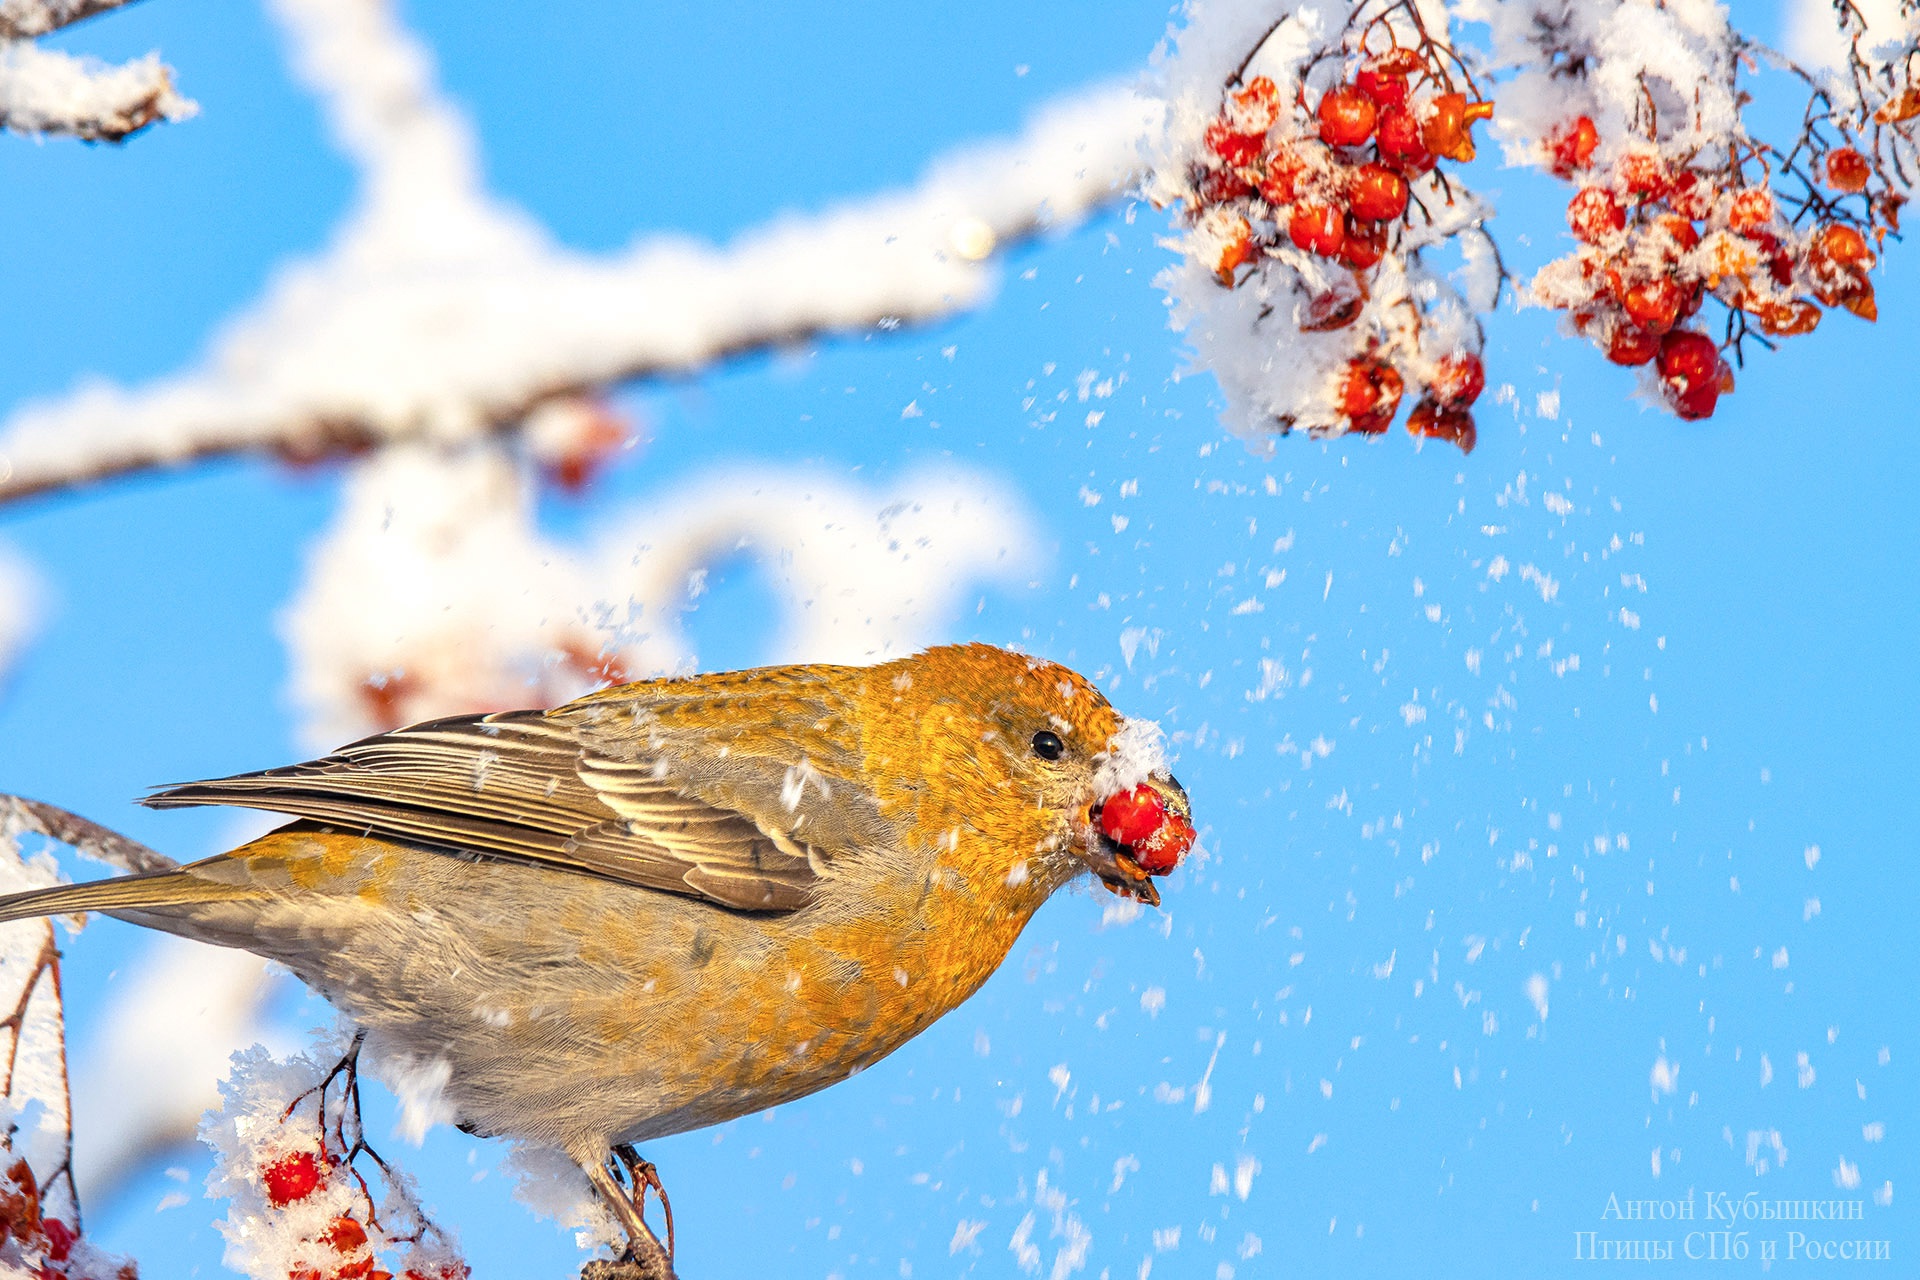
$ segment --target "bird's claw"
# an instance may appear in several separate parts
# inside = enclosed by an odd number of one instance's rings
[[[666,1254],[670,1262],[675,1252],[675,1229],[671,1204],[654,1164],[640,1157],[632,1145],[623,1143],[612,1148],[612,1152],[622,1165],[631,1189],[631,1201],[636,1212],[644,1223],[646,1194],[650,1188],[657,1196],[662,1206],[666,1228]]]

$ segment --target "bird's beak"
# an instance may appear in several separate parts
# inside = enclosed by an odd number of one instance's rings
[[[1160,898],[1152,877],[1170,873],[1195,840],[1190,801],[1182,786],[1169,775],[1152,775],[1133,789],[1097,799],[1089,808],[1082,857],[1105,886],[1118,895],[1158,907]]]

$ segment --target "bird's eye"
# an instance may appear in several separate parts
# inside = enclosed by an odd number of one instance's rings
[[[1059,759],[1064,753],[1065,747],[1060,737],[1051,731],[1043,729],[1034,735],[1031,742],[1033,752],[1043,759],[1051,761]]]

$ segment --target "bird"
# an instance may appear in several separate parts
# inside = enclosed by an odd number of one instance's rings
[[[870,665],[788,665],[618,684],[554,708],[454,716],[381,733],[309,762],[159,789],[142,801],[158,809],[216,804],[270,810],[293,821],[230,851],[189,865],[0,897],[0,921],[89,911],[276,960],[328,999],[387,1061],[435,1064],[445,1079],[442,1102],[463,1131],[558,1147],[581,1168],[629,1237],[629,1257],[672,1258],[644,1217],[645,1188],[660,1183],[633,1146],[800,1099],[876,1063],[971,996],[999,966],[1040,904],[1083,875],[1145,905],[1196,838],[1188,795],[1168,771],[1157,725],[1121,716],[1091,681],[1055,662],[975,642]]]

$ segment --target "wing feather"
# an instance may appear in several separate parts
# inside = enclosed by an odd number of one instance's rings
[[[565,722],[538,710],[437,720],[362,740],[316,761],[162,789],[143,802],[157,808],[213,804],[258,808],[426,845],[463,857],[529,862],[639,886],[690,895],[743,911],[792,911],[812,900],[825,863],[808,846],[740,811],[693,792],[665,758],[609,758]]]

